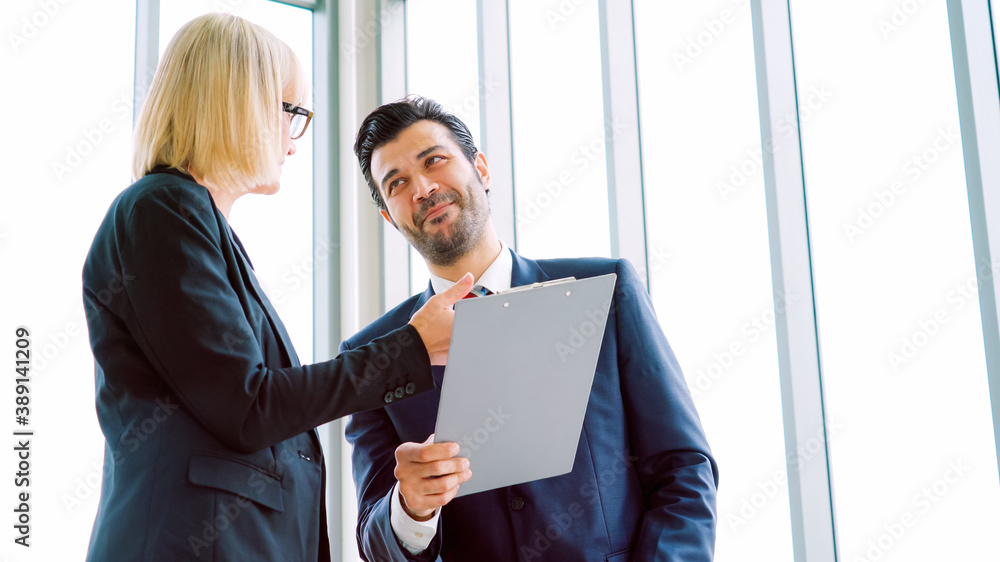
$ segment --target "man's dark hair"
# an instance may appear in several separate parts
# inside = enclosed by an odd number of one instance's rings
[[[439,123],[448,129],[453,139],[460,147],[470,163],[474,163],[478,151],[468,127],[454,115],[449,113],[438,103],[433,100],[419,96],[411,95],[401,100],[380,106],[366,117],[362,123],[355,142],[354,150],[363,174],[369,186],[373,200],[380,210],[387,210],[376,180],[371,175],[371,162],[374,151],[386,144],[395,140],[403,130],[421,120],[429,120]]]

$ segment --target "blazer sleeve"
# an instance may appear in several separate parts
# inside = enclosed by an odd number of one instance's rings
[[[435,536],[427,548],[419,555],[414,555],[404,548],[392,528],[390,518],[391,494],[395,484],[395,450],[402,442],[385,409],[380,409],[353,414],[347,423],[345,437],[352,446],[353,475],[358,497],[357,543],[361,557],[368,562],[382,561],[403,562],[429,562],[437,559],[442,545],[442,527],[440,518]],[[352,353],[349,343],[345,340],[340,347],[342,353]]]
[[[638,458],[636,465],[647,506],[631,558],[637,561],[711,561],[714,555],[718,472],[682,372],[657,320],[650,298],[632,265],[622,259],[617,269],[618,280],[615,295],[619,374],[632,454]]]
[[[328,361],[299,367],[269,368],[229,277],[229,269],[222,251],[220,225],[205,192],[198,193],[185,186],[173,184],[152,189],[137,199],[123,221],[124,234],[117,237],[124,290],[133,313],[124,316],[136,341],[152,365],[178,399],[206,429],[231,448],[248,453],[270,446],[350,413],[383,406],[386,387],[414,382],[414,394],[434,387],[427,351],[414,328],[408,325],[362,347]]]

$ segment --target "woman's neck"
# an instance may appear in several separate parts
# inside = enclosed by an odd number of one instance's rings
[[[206,188],[209,192],[215,204],[227,221],[232,207],[235,201],[244,193],[240,191],[236,192],[223,188],[219,188],[208,184],[202,177],[192,170],[186,170],[194,179],[199,184]]]

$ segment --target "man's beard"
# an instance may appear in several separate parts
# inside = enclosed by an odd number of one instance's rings
[[[468,197],[463,200],[459,193],[452,191],[435,193],[423,201],[419,210],[414,217],[414,227],[401,226],[401,232],[408,241],[430,264],[441,267],[451,266],[475,247],[483,237],[489,216],[489,207],[485,193],[473,191],[483,189],[482,181],[477,177],[478,181],[467,186]],[[432,208],[444,202],[453,202],[458,214],[450,229],[442,229],[433,234],[424,231],[425,218]],[[447,212],[431,219],[430,223],[447,220]]]

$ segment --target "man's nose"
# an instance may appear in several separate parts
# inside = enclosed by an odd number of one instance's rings
[[[428,197],[438,189],[438,183],[428,178],[418,174],[413,180],[415,189],[414,190],[414,200],[419,201]]]

